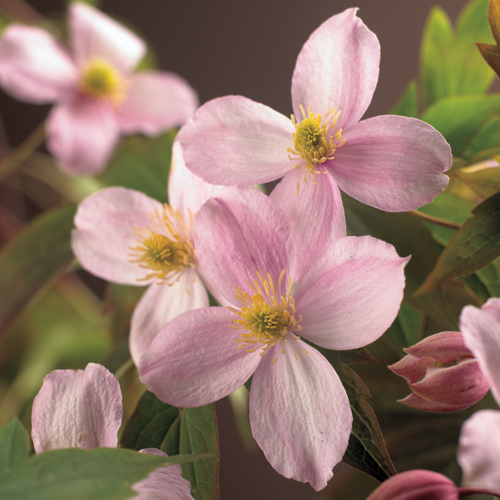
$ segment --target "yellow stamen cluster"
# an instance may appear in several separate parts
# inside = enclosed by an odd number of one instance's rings
[[[333,160],[336,149],[340,147],[345,143],[345,139],[340,142],[342,129],[339,129],[333,136],[331,134],[341,112],[332,107],[323,118],[320,113],[316,116],[311,110],[310,105],[306,113],[303,106],[299,105],[303,116],[302,121],[298,122],[292,113],[291,120],[295,127],[295,131],[293,135],[293,148],[287,148],[289,159],[299,161],[295,168],[299,169],[305,167],[303,182],[307,182],[307,176],[309,173],[312,183],[317,184],[315,174],[328,173],[326,168],[321,165],[328,160]],[[299,194],[300,180],[297,184],[297,195]]]
[[[278,280],[278,289],[276,290],[271,276],[268,272],[266,280],[257,270],[257,280],[246,282],[254,294],[252,295],[237,287],[235,296],[242,305],[241,310],[228,306],[230,310],[238,315],[240,319],[231,320],[230,327],[244,331],[235,342],[240,344],[238,348],[244,348],[249,354],[261,349],[259,354],[263,356],[271,347],[281,343],[281,354],[285,354],[285,344],[290,340],[296,340],[300,338],[292,333],[292,329],[300,332],[302,316],[295,320],[295,301],[291,295],[292,287],[292,281],[288,276],[287,290],[282,292],[282,288],[285,272],[283,268]],[[274,357],[272,363],[278,362],[278,357]],[[300,361],[300,357],[295,353],[296,359]],[[307,354],[303,348],[302,353]]]
[[[190,240],[189,236],[192,230],[193,220],[193,214],[190,213],[190,223],[188,229],[182,215],[177,211],[165,204],[163,210],[149,214],[151,221],[151,227],[135,228],[139,245],[131,247],[131,262],[136,262],[141,267],[150,271],[141,281],[145,281],[156,277],[157,283],[171,285],[180,278],[181,273],[190,268],[194,270],[196,257],[194,246]]]
[[[90,97],[107,99],[116,104],[123,100],[125,88],[124,82],[116,68],[108,62],[102,59],[94,58],[89,61],[82,71],[80,82],[80,91],[84,94]]]

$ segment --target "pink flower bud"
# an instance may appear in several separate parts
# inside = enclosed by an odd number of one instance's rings
[[[477,361],[473,356],[470,350],[466,347],[461,332],[443,332],[428,337],[410,348],[404,349],[408,354],[403,359],[388,367],[395,373],[405,378],[413,393],[399,402],[415,408],[431,412],[449,412],[461,410],[470,407],[482,398],[489,391],[489,384],[482,372]]]

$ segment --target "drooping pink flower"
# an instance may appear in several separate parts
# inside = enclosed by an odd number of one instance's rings
[[[323,216],[332,224],[330,239],[341,236],[346,227],[338,187],[361,202],[388,211],[405,211],[415,209],[428,203],[444,189],[449,179],[441,173],[451,167],[451,149],[439,132],[420,120],[398,116],[381,116],[359,121],[370,104],[379,74],[380,47],[377,38],[356,16],[356,9],[349,9],[325,21],[310,37],[299,54],[292,80],[293,115],[291,120],[268,107],[240,96],[227,96],[210,101],[201,107],[180,132],[178,136],[188,168],[208,182],[224,185],[256,184],[284,177],[271,196],[290,218],[292,224],[306,231],[299,244],[307,245],[310,236],[316,234],[307,226]]]
[[[201,406],[217,400],[236,390],[253,374],[250,398],[250,419],[253,435],[274,468],[286,477],[309,483],[317,490],[324,488],[333,474],[331,468],[341,460],[348,443],[352,422],[352,415],[346,393],[332,366],[317,350],[300,339],[299,334],[323,347],[340,350],[361,347],[380,337],[396,316],[403,296],[405,259],[399,257],[391,245],[370,237],[348,237],[339,239],[313,261],[298,280],[296,243],[288,218],[270,199],[253,187],[224,188],[202,206],[195,219],[195,240],[203,273],[231,306],[198,309],[177,316],[158,333],[149,350],[141,359],[138,368],[141,379],[162,401],[181,407]]]
[[[93,274],[112,282],[139,286],[150,285],[138,304],[132,316],[130,335],[130,349],[133,361],[137,364],[156,334],[170,319],[183,312],[208,305],[208,298],[193,242],[193,228],[194,214],[211,195],[218,191],[220,187],[204,182],[185,168],[178,144],[174,143],[173,160],[168,189],[170,205],[164,205],[140,192],[119,187],[106,188],[86,198],[79,206],[75,219],[76,228],[72,234],[72,248],[82,267]]]
[[[396,374],[405,378],[413,394],[398,402],[426,411],[435,412],[453,412],[467,408],[478,402],[488,391],[490,386],[477,361],[465,344],[462,333],[448,331],[431,335],[412,347],[404,349],[408,354],[398,362],[388,367]]]
[[[46,128],[48,149],[65,170],[79,174],[95,174],[103,170],[121,134],[140,132],[147,135],[154,135],[172,127],[182,125],[194,112],[198,103],[197,95],[184,79],[173,73],[146,71],[133,74],[134,69],[146,51],[146,44],[131,31],[87,4],[72,1],[69,7],[69,33],[71,49],[66,48],[45,31],[39,28],[13,24],[6,28],[0,40],[0,85],[15,98],[38,104],[56,102],[48,118]]]
[[[32,421],[32,437],[36,453],[63,448],[76,448],[91,449],[99,447],[115,447],[119,444],[117,434],[121,424],[123,412],[121,390],[118,380],[102,365],[90,363],[85,370],[55,370],[45,377],[42,387],[33,402]],[[145,479],[136,483],[132,487],[140,494],[132,498],[139,500],[192,500],[190,483],[181,476],[181,468],[178,464],[156,469]],[[142,453],[166,456],[164,452],[152,448],[141,450]]]

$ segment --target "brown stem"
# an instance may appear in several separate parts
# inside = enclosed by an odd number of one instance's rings
[[[417,210],[414,210],[409,213],[420,219],[440,226],[452,229],[457,230],[461,228],[460,224],[449,221],[432,216],[424,213]]]

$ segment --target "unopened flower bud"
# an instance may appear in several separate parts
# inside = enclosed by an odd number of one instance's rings
[[[428,337],[410,348],[404,349],[408,354],[403,359],[388,367],[395,373],[405,378],[413,393],[399,402],[415,408],[431,412],[449,412],[461,410],[470,407],[482,398],[489,391],[489,384],[482,372],[477,361],[466,346],[460,332],[443,332]]]

